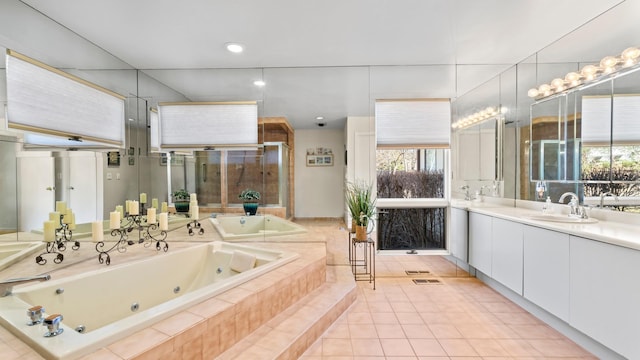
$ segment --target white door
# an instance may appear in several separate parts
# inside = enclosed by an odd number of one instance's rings
[[[18,182],[19,194],[18,198],[19,204],[19,231],[28,232],[35,229],[43,229],[43,223],[49,219],[49,213],[55,210],[55,201],[54,160],[50,152],[22,152],[18,154],[17,164],[19,177]]]
[[[76,223],[89,223],[97,220],[102,219],[102,205],[98,198],[97,186],[98,182],[96,157],[96,153],[92,152],[69,152],[69,173],[67,205],[74,211]]]

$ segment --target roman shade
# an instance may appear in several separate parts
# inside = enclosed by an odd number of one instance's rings
[[[157,109],[150,109],[149,116],[150,140],[150,152],[160,152],[160,139],[159,118],[158,114]]]
[[[47,65],[11,50],[7,50],[6,63],[7,85],[7,122],[8,128],[36,134],[71,139],[75,147],[93,147],[124,148],[125,131],[124,118],[125,110],[124,97],[109,90]],[[39,136],[41,143],[45,139]],[[57,138],[54,142],[60,142]]]
[[[640,95],[630,94],[618,94],[611,96],[586,96],[582,98],[581,136],[583,145],[590,146],[606,146],[610,144],[617,145],[636,145],[640,144],[640,122],[637,114],[640,114]]]
[[[238,147],[257,146],[258,140],[258,127],[257,102],[196,102],[160,103],[158,107],[160,136],[160,148],[164,151],[178,149],[206,149],[214,147]]]
[[[583,96],[582,100],[581,123],[581,141],[584,146],[605,146],[610,144],[611,140],[611,121],[612,111],[611,113],[612,103],[611,96]]]
[[[410,99],[406,100],[376,100],[375,107],[376,136],[378,148],[415,147],[448,148],[450,143],[451,123],[451,116],[450,101],[446,99]]]
[[[640,144],[640,96],[636,95],[616,94],[613,98],[612,145],[636,145]]]

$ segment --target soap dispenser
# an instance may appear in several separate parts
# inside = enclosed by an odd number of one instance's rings
[[[543,213],[545,213],[549,214],[553,212],[552,207],[552,202],[550,196],[547,196],[545,203],[545,204],[543,207]]]

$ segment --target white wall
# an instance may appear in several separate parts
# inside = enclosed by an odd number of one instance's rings
[[[343,216],[344,212],[343,200],[344,196],[343,186],[344,182],[344,130],[315,129],[311,130],[298,129],[295,133],[295,141],[294,145],[295,153],[295,218],[327,217],[334,218]],[[306,166],[306,153],[308,148],[319,148],[318,147],[333,149],[334,160],[334,166]]]

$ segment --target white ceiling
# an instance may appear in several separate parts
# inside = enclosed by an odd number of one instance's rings
[[[347,115],[368,115],[372,98],[431,97],[456,98],[585,24],[623,1],[619,0],[397,0],[325,0],[321,1],[275,0],[214,1],[210,0],[56,0],[21,0],[26,4],[125,62],[167,85],[194,101],[215,100],[260,100],[262,116],[286,116],[295,128],[315,128],[315,116],[323,115],[328,127],[341,127]],[[241,54],[228,53],[223,46],[228,42],[241,42],[247,49]],[[255,88],[251,82],[260,77],[268,84],[263,88]]]

